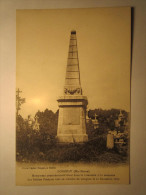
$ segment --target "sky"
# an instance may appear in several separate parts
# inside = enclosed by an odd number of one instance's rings
[[[107,109],[116,108],[130,111],[130,52],[131,47],[130,43],[131,31],[131,17],[130,8],[123,7],[119,8],[100,8],[78,9],[36,10],[17,10],[16,15],[16,89],[18,88],[22,91],[21,96],[26,99],[26,103],[22,104],[20,113],[25,119],[30,113],[33,117],[38,110],[43,111],[47,108],[52,110],[55,112],[58,108],[57,98],[63,94],[63,89],[65,82],[65,74],[67,62],[70,34],[71,30],[76,30],[80,72],[81,84],[83,91],[83,95],[87,96],[88,100],[88,109],[93,109],[98,108]]]

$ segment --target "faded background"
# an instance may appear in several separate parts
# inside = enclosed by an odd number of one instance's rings
[[[107,109],[115,108],[130,111],[130,52],[131,48],[130,41],[131,33],[130,8],[95,8],[91,9],[69,9],[47,10],[17,10],[16,17],[16,86],[22,90],[21,96],[26,98],[26,103],[22,105],[20,113],[25,119],[29,114],[34,115],[38,110],[42,111],[47,108],[56,112],[58,108],[57,97],[63,94],[63,90],[65,78],[65,74],[67,62],[70,34],[71,30],[75,29],[77,32],[77,40],[80,72],[83,94],[87,96],[89,104],[87,108],[92,109],[98,108]]]
[[[28,1],[18,0],[14,1],[8,0],[1,0],[0,3],[1,42],[0,61],[0,88],[1,92],[0,101],[0,174],[0,194],[4,194],[9,195],[14,194],[21,195],[42,194],[46,195],[61,194],[103,194],[145,194],[145,188],[146,168],[145,170],[146,159],[145,155],[146,151],[146,133],[145,129],[146,125],[145,115],[146,105],[145,99],[146,99],[145,87],[146,79],[145,56],[146,44],[145,39],[146,29],[145,25],[146,13],[146,0],[133,1],[123,0],[116,1],[108,0],[99,1],[89,0],[84,1],[80,0],[61,1],[57,0],[52,1],[46,0],[48,1]],[[132,72],[131,95],[131,139],[131,185],[126,186],[120,185],[96,185],[64,186],[18,187],[15,186],[15,112],[15,82],[16,74],[15,76],[16,68],[15,69],[16,61],[16,9],[27,9],[70,8],[98,7],[134,6],[134,23],[132,57]]]

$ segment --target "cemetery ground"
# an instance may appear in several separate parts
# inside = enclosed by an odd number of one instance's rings
[[[124,146],[122,146],[122,150],[118,148],[120,146],[116,146],[112,149],[107,149],[106,144],[106,136],[104,135],[99,136],[89,140],[89,141],[81,144],[77,143],[60,144],[56,142],[56,139],[54,138],[44,140],[44,138],[37,133],[35,135],[34,132],[30,135],[30,131],[28,135],[24,134],[22,139],[23,140],[19,139],[19,135],[17,135],[17,153],[16,160],[20,162],[61,162],[59,163],[66,162],[88,162],[109,163],[115,164],[120,163],[127,163],[128,161],[128,143]]]
[[[24,162],[28,163],[43,162],[63,163],[68,162],[90,162],[114,164],[127,164],[129,161],[129,132],[127,135],[123,133],[123,137],[121,138],[125,141],[122,143],[117,143],[116,139],[113,149],[107,149],[107,135],[109,130],[114,131],[116,127],[114,122],[121,111],[115,109],[109,110],[95,110],[89,112],[90,121],[88,121],[87,126],[88,141],[84,143],[70,143],[62,144],[57,142],[56,137],[57,133],[58,115],[58,111],[55,113],[47,109],[43,112],[38,111],[36,114],[38,117],[38,121],[40,125],[40,130],[38,131],[33,130],[28,124],[28,120],[24,120],[21,116],[17,117],[16,122],[16,158],[17,162]],[[99,127],[95,130],[91,118],[95,116],[95,111],[98,116]],[[122,124],[118,130],[122,133],[127,127]],[[128,120],[127,113],[123,111],[124,116],[126,121]]]

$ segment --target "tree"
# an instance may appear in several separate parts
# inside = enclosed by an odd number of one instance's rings
[[[115,120],[117,120],[120,113],[120,109],[113,109],[105,110],[99,109],[95,109],[93,110],[89,110],[88,113],[89,118],[93,119],[95,118],[95,114],[97,115],[98,123],[99,121],[99,126],[98,131],[101,133],[106,134],[109,129],[111,130],[115,130],[116,129],[115,124]],[[127,123],[128,117],[128,113],[126,111],[122,110],[122,114],[124,115],[124,119]],[[119,131],[123,132],[124,130],[124,124],[122,120],[120,123],[120,126]]]
[[[50,110],[47,109],[43,112],[38,111],[36,114],[37,118],[38,116],[38,121],[40,125],[40,130],[41,134],[45,134],[50,136],[50,137],[54,136],[52,137],[56,136],[57,132],[58,118],[58,111],[55,113],[54,113]]]

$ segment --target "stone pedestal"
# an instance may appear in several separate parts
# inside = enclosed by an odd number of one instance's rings
[[[87,100],[86,96],[78,95],[73,95],[75,96],[69,95],[64,95],[66,96],[62,96],[57,100],[59,104],[59,118],[58,125],[57,138],[58,142],[69,143],[74,143],[79,142],[77,143],[88,141],[88,137],[86,133],[86,112]]]

